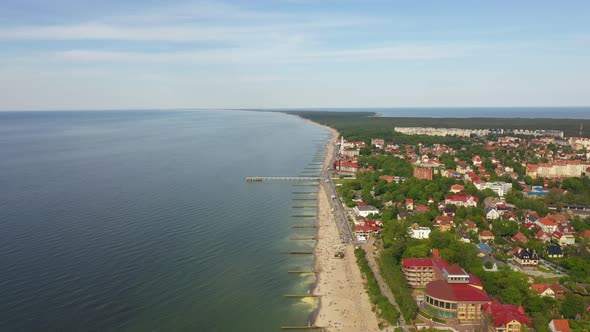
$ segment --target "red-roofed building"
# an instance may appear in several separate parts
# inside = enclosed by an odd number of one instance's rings
[[[547,283],[543,283],[533,284],[529,287],[536,292],[541,296],[544,296],[554,298],[562,298],[564,295],[564,289],[556,282],[555,282],[551,284]]]
[[[484,314],[483,330],[486,330],[491,332],[495,331],[510,332],[520,332],[524,324],[529,328],[531,327],[531,323],[522,306],[517,307],[511,304],[503,304],[495,300],[493,302],[482,306],[482,310]]]
[[[545,232],[549,234],[551,234],[556,231],[557,227],[557,223],[547,218],[539,218],[536,222],[537,225]]]
[[[529,241],[528,239],[523,233],[519,232],[518,233],[514,235],[511,239],[515,242],[519,242],[525,244]]]
[[[471,195],[463,196],[455,195],[453,196],[446,196],[445,199],[445,204],[450,204],[459,206],[472,207],[476,207],[477,205],[478,199],[479,198]]]
[[[458,193],[464,191],[465,189],[463,185],[455,184],[456,185],[452,185],[450,189],[450,192],[454,193]]]
[[[571,332],[571,329],[569,325],[569,321],[566,319],[554,319],[548,324],[550,331],[555,332]]]
[[[478,236],[480,242],[487,242],[496,240],[494,235],[491,231],[487,230],[484,230],[480,232]]]
[[[337,172],[342,173],[357,173],[360,169],[361,168],[359,164],[355,162],[347,161],[339,159],[335,161],[334,162],[334,168]]]
[[[426,284],[434,279],[434,264],[432,258],[403,258],[402,261],[402,270],[407,281],[410,287],[417,288],[424,287]]]
[[[366,225],[355,225],[354,228],[355,235],[360,236],[367,236],[378,233],[380,229],[378,226],[374,225],[370,225],[364,224]]]
[[[590,238],[590,230],[586,230],[580,233],[580,237],[585,238]]]
[[[405,201],[406,210],[410,210],[410,211],[414,209],[414,200],[411,198],[406,198]]]
[[[551,240],[551,236],[542,230],[539,230],[535,236],[536,239],[544,243],[546,243],[550,241]]]
[[[555,231],[552,235],[552,241],[560,245],[561,246],[567,245],[571,245],[575,244],[575,239],[574,235],[570,234],[563,234],[563,233],[559,231]]]

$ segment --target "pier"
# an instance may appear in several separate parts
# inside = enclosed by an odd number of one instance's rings
[[[321,178],[316,176],[248,176],[244,179],[248,182],[258,182],[271,180],[294,181],[317,181],[321,180]]]

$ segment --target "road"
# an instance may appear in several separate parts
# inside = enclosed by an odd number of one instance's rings
[[[366,251],[366,257],[370,267],[376,279],[381,292],[394,306],[398,311],[400,313],[399,324],[403,331],[407,331],[406,324],[400,309],[389,287],[382,277],[378,264],[376,260],[376,256],[375,252],[373,245],[369,243],[362,244],[362,248]]]
[[[333,171],[331,166],[329,166],[321,171],[321,177],[323,180],[320,185],[324,188],[328,197],[336,197],[334,198],[330,198],[330,205],[341,239],[347,243],[356,244],[351,227],[348,221],[340,198],[336,192],[335,186],[332,180]],[[331,156],[328,156],[328,165],[332,165],[336,157],[336,149],[334,148]]]

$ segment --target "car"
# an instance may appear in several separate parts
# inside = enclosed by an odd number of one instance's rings
[[[328,183],[329,183],[329,179],[326,179],[325,182]]]

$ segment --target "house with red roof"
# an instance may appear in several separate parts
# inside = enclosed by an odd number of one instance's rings
[[[562,246],[565,245],[574,245],[575,243],[575,239],[574,235],[570,234],[565,234],[559,231],[555,231],[552,235],[552,241]]]
[[[465,224],[467,231],[475,233],[478,232],[478,228],[476,224],[473,222],[469,220],[467,220],[466,219]]]
[[[540,230],[536,233],[535,238],[538,240],[544,243],[546,243],[550,241],[551,240],[551,236],[542,230]]]
[[[457,184],[453,185],[452,185],[450,189],[450,192],[454,193],[458,193],[464,191],[465,189],[466,188],[462,185]]]
[[[541,283],[533,284],[529,287],[541,296],[544,296],[554,298],[562,298],[564,295],[564,289],[556,282],[552,283]]]
[[[517,242],[524,244],[525,244],[529,241],[528,239],[523,233],[519,232],[518,233],[514,235],[511,239],[512,241]]]
[[[479,241],[482,242],[487,242],[496,240],[494,235],[491,231],[487,230],[482,230],[478,235]]]
[[[569,321],[566,319],[553,319],[548,325],[550,331],[555,332],[571,332],[571,329],[569,325]]]
[[[590,238],[590,230],[584,230],[586,231],[582,231],[580,234],[580,237],[583,238]]]
[[[406,210],[408,210],[410,211],[414,209],[414,200],[411,198],[406,198],[405,200],[405,204]]]
[[[459,206],[472,207],[476,207],[479,199],[475,196],[470,195],[464,196],[458,195],[454,195],[452,196],[446,196],[445,199],[445,204],[449,204]]]
[[[516,307],[515,305],[509,304],[503,304],[496,300],[492,301],[494,302],[482,305],[482,309],[484,317],[483,325],[486,331],[519,332],[523,326],[531,327],[531,323],[529,318],[526,314],[524,308],[521,306]]]
[[[541,218],[539,218],[536,222],[537,225],[545,232],[549,234],[551,234],[557,230],[557,223],[545,217]]]

